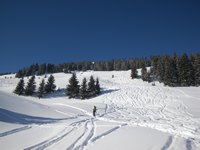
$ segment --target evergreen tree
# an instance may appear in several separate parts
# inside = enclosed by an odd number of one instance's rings
[[[35,80],[35,76],[32,76],[29,80],[25,89],[25,95],[33,95],[34,92],[36,87],[35,83],[36,85]]]
[[[54,91],[56,87],[55,83],[54,85],[55,81],[54,76],[53,75],[49,75],[51,76],[49,77],[47,82],[45,86],[45,92],[48,93],[54,92]]]
[[[20,80],[17,85],[14,91],[15,94],[22,95],[24,92],[24,79],[23,78],[21,79]]]
[[[188,54],[183,54],[179,60],[178,69],[179,76],[181,85],[183,86],[187,86],[194,85],[194,74],[192,65],[190,60],[187,55]]]
[[[89,97],[92,97],[96,95],[96,92],[95,81],[93,77],[94,76],[91,76],[88,84],[88,91],[87,89]]]
[[[66,95],[70,97],[68,98],[74,98],[78,97],[79,93],[79,87],[78,83],[80,83],[78,81],[75,73],[73,73],[71,78],[69,80],[69,84],[66,89]]]
[[[86,99],[88,97],[87,88],[87,81],[85,77],[82,82],[82,84],[80,88],[80,95],[81,99]]]
[[[158,63],[159,57],[158,56],[154,56],[152,57],[151,58],[151,62],[152,70],[151,70],[154,76],[158,75],[156,74]]]
[[[178,67],[178,59],[176,55],[175,53],[172,59],[171,63],[172,73],[171,71],[172,75],[172,85],[170,86],[178,86],[179,84],[179,79],[177,65]]]
[[[42,98],[45,91],[45,82],[43,78],[39,86],[38,91],[38,98]]]
[[[131,70],[131,77],[132,79],[137,78],[137,70],[135,66],[136,65],[134,65]]]
[[[148,81],[148,75],[147,70],[144,64],[142,65],[141,76],[143,81]]]
[[[165,60],[165,67],[164,65],[165,69],[164,80],[164,84],[167,85],[171,86],[172,85],[173,73],[172,62],[170,58],[168,57],[166,57]]]
[[[100,88],[99,79],[97,77],[95,85],[95,89],[96,95],[99,95],[100,93]]]
[[[42,75],[46,73],[46,64],[41,64],[40,66],[39,64],[38,75]]]
[[[149,72],[147,72],[147,81],[150,83],[152,81],[151,77],[151,73]]]
[[[198,86],[200,85],[200,54],[196,54],[194,58],[194,73],[195,81],[195,85]]]
[[[21,69],[16,73],[15,77],[18,78],[22,78],[24,75],[22,70]]]
[[[160,57],[160,58],[157,63],[157,65],[156,76],[159,81],[159,82],[163,82],[164,78],[165,71],[164,68],[164,57]]]

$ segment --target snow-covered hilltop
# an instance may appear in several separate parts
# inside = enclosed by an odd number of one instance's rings
[[[80,82],[85,76],[88,80],[91,75],[99,78],[103,93],[99,96],[88,100],[68,99],[62,89],[65,89],[71,74],[59,73],[54,74],[56,84],[61,90],[42,99],[35,97],[30,97],[18,96],[12,93],[19,79],[13,77],[15,75],[0,76],[0,145],[4,150],[21,149],[54,149],[83,150],[81,149],[93,150],[112,149],[119,150],[123,149],[130,150],[136,149],[140,150],[153,149],[157,150],[177,149],[184,150],[200,149],[200,87],[168,87],[158,83],[154,86],[150,83],[144,82],[140,79],[131,80],[130,75],[131,71],[89,71],[85,72],[77,72],[77,76]],[[97,117],[95,118],[91,115],[94,104],[97,108]],[[37,87],[44,76],[36,76]],[[25,77],[25,83],[29,80]]]

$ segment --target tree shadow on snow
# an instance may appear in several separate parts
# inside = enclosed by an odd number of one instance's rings
[[[101,95],[108,94],[114,92],[119,91],[119,89],[104,89],[101,91]]]
[[[19,113],[18,113],[4,109],[0,108],[0,121],[8,123],[25,124],[41,124],[54,123],[58,121],[64,120],[66,119],[57,119],[53,118],[39,117],[27,115]]]
[[[54,92],[49,94],[45,94],[43,98],[42,99],[54,98],[61,97],[66,97],[65,90],[67,89],[62,88],[64,89],[60,89]]]

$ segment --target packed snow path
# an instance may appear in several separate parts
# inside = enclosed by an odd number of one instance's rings
[[[92,72],[76,73],[81,82],[84,76],[88,78],[92,75],[99,77],[101,85],[103,88],[102,94],[98,97],[88,100],[83,101],[77,100],[70,100],[65,97],[62,92],[53,94],[51,97],[39,100],[39,99],[32,97],[17,96],[11,93],[19,79],[8,79],[0,78],[0,93],[1,97],[0,102],[0,123],[1,127],[0,134],[0,145],[5,149],[25,149],[29,150],[36,149],[63,149],[72,150],[95,149],[107,149],[112,146],[115,149],[120,149],[121,144],[124,149],[160,149],[164,150],[171,149],[184,149],[189,150],[196,149],[200,149],[200,87],[176,88],[165,87],[157,82],[155,87],[138,79],[130,80],[130,71],[110,72]],[[62,81],[67,81],[72,75],[59,73],[61,74],[55,74],[56,83],[61,88],[65,88],[66,84]],[[135,138],[135,142],[142,137],[140,142],[145,142],[138,145],[134,142],[123,144],[118,142],[117,138],[126,134],[125,142]],[[97,117],[92,117],[92,109],[95,104],[97,107]],[[42,77],[37,77],[37,84]],[[146,137],[147,132],[153,137]],[[115,77],[111,78],[114,73]],[[104,147],[101,145],[107,145]]]

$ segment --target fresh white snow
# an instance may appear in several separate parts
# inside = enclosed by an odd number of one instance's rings
[[[114,149],[119,150],[123,149],[130,150],[136,149],[141,150],[153,149],[151,150],[165,150],[169,149],[186,150],[200,149],[200,87],[165,87],[163,84],[156,82],[156,86],[138,79],[131,80],[130,75],[130,71],[89,71],[85,72],[76,72],[80,83],[85,76],[88,80],[91,75],[99,78],[102,89],[102,94],[98,97],[86,100],[73,99],[69,99],[65,96],[64,89],[65,89],[71,74],[58,73],[54,74],[57,87],[61,89],[61,92],[56,91],[53,95],[48,95],[42,99],[35,97],[18,96],[12,93],[19,79],[14,78],[14,75],[0,76],[0,143],[1,149],[7,150],[26,149],[53,149],[82,150],[82,149],[91,150]],[[97,118],[92,116],[93,105],[97,106]],[[37,87],[44,76],[36,76]],[[24,82],[28,82],[27,77]],[[140,75],[140,70],[137,71]]]

